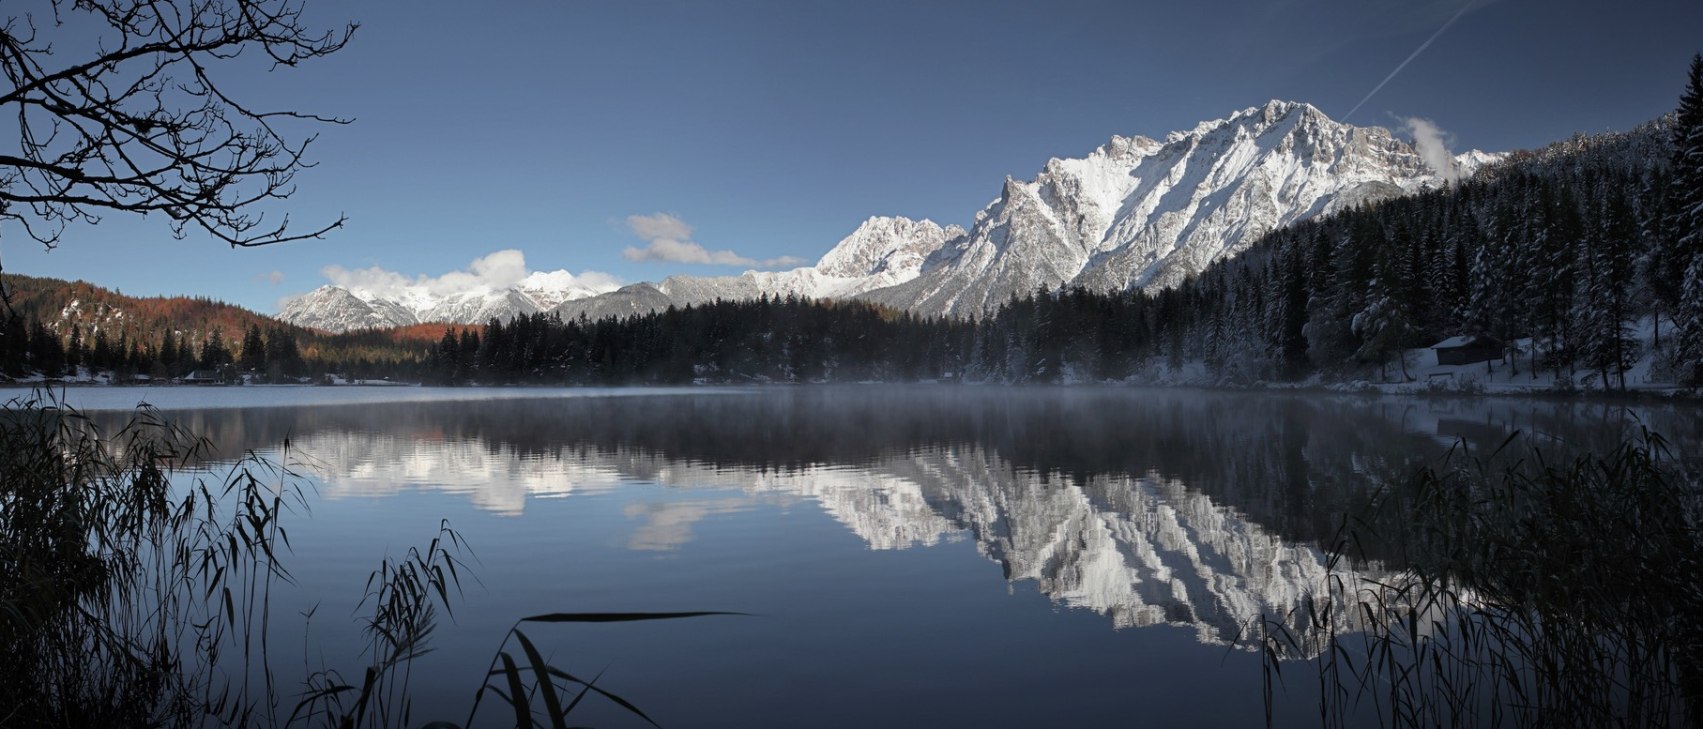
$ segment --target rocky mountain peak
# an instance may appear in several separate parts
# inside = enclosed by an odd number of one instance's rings
[[[904,217],[874,216],[864,221],[860,226],[825,254],[815,266],[815,270],[823,275],[844,278],[868,277],[885,272],[916,271],[926,257],[950,238],[963,234],[963,229],[957,226],[943,227],[929,220],[912,220]]]

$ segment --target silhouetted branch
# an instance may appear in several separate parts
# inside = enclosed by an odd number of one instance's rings
[[[0,86],[0,109],[19,135],[16,149],[0,148],[0,220],[17,220],[31,239],[53,248],[69,222],[98,222],[105,211],[165,214],[179,239],[193,226],[233,246],[255,246],[322,236],[346,222],[344,217],[306,231],[292,231],[288,217],[269,221],[256,204],[290,197],[296,171],[313,166],[305,157],[314,135],[291,141],[278,121],[343,124],[349,120],[295,111],[257,109],[236,100],[214,81],[208,67],[250,53],[264,53],[273,69],[336,53],[346,45],[357,25],[315,33],[302,22],[302,0],[44,0],[42,20],[9,2],[0,29],[0,69],[11,88]]]

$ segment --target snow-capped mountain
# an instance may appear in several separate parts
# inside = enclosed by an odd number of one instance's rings
[[[1443,179],[1412,146],[1382,128],[1341,125],[1308,104],[1274,101],[1158,139],[1119,136],[1082,158],[1052,159],[1032,181],[1006,180],[998,198],[977,214],[969,232],[896,218],[871,218],[811,267],[778,273],[752,272],[736,277],[706,278],[680,276],[566,304],[563,313],[596,317],[713,300],[792,294],[820,298],[855,296],[920,313],[965,316],[990,313],[1009,298],[1041,288],[1080,285],[1093,290],[1155,289],[1178,282],[1216,260],[1238,254],[1265,233],[1312,216],[1416,191]],[[1501,156],[1474,151],[1455,157],[1453,174],[1468,175]]]
[[[1052,159],[1033,181],[1007,180],[999,197],[978,214],[968,237],[937,253],[924,275],[902,285],[873,293],[868,298],[927,314],[989,314],[1013,294],[1024,295],[1039,288],[1081,285],[1091,290],[1156,289],[1179,281],[1218,259],[1236,255],[1271,230],[1343,207],[1403,194],[1437,182],[1438,177],[1412,147],[1381,128],[1362,128],[1336,123],[1311,105],[1273,101],[1159,140],[1117,137],[1082,159]],[[1458,163],[1471,166],[1477,158],[1463,157]]]
[[[333,285],[326,285],[286,302],[279,315],[280,319],[294,324],[336,332],[342,332],[359,329],[394,327],[417,323],[419,319],[413,312],[400,304],[386,299],[365,299],[348,289]]]
[[[1054,158],[1030,181],[1007,179],[998,197],[976,214],[970,229],[898,217],[871,217],[810,267],[718,277],[676,276],[608,291],[568,290],[546,283],[434,296],[424,291],[385,294],[328,286],[292,301],[282,314],[290,322],[332,330],[433,321],[472,323],[537,311],[555,311],[567,318],[630,315],[681,305],[769,296],[866,299],[923,314],[988,315],[1010,298],[1046,287],[1081,286],[1098,291],[1160,288],[1178,282],[1217,260],[1237,255],[1267,232],[1310,217],[1423,189],[1454,176],[1467,176],[1501,156],[1473,151],[1454,157],[1452,170],[1434,171],[1416,148],[1383,128],[1342,125],[1308,104],[1274,100],[1160,139],[1118,136],[1081,158]]]
[[[357,287],[327,285],[288,301],[278,317],[293,324],[335,332],[402,326],[425,322],[440,322],[465,324],[482,323],[492,319],[507,320],[519,315],[547,311],[566,302],[607,292],[611,288],[589,285],[565,271],[531,273],[512,286],[502,287],[483,285],[464,290],[439,293],[427,284],[393,286],[381,292]]]

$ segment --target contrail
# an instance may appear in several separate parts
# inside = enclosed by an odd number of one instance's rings
[[[1342,121],[1346,122],[1350,117],[1427,48],[1475,4],[1477,0],[1468,0],[1467,4],[1439,28],[1392,71],[1343,117]]]

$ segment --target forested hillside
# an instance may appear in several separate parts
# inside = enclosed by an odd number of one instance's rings
[[[132,297],[85,282],[6,274],[4,281],[11,305],[0,309],[0,376],[74,377],[79,371],[112,373],[117,379],[182,377],[193,371],[217,372],[227,380],[245,372],[264,380],[287,381],[334,371],[373,376],[412,375],[426,347],[442,333],[443,326],[424,325],[393,330],[332,335],[290,325],[240,307],[203,298],[179,297]]]

